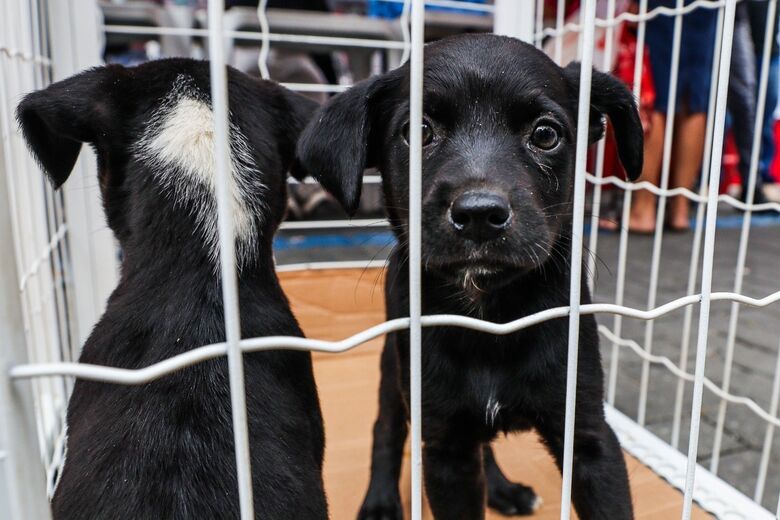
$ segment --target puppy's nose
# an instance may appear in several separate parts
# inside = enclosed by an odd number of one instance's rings
[[[508,201],[504,196],[490,192],[472,192],[463,193],[452,203],[449,213],[449,220],[458,233],[467,238],[478,241],[490,240],[498,236],[509,226],[511,217],[511,208]]]

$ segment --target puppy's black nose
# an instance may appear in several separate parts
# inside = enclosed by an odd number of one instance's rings
[[[449,212],[449,220],[458,233],[467,238],[478,241],[490,240],[500,235],[504,229],[509,226],[511,217],[511,208],[507,199],[501,195],[490,192],[478,192],[470,191],[461,195],[453,202]]]

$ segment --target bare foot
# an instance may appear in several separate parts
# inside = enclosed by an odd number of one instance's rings
[[[634,201],[631,208],[628,226],[629,231],[633,233],[644,234],[650,234],[655,231],[656,213],[656,197],[649,191],[641,190],[634,194]]]
[[[646,234],[652,234],[655,230],[655,225],[656,217],[654,209],[652,212],[644,211],[639,212],[632,209],[628,225],[629,231],[633,233]]]
[[[686,231],[690,229],[689,204],[689,200],[679,195],[670,201],[670,210],[668,214],[667,223],[668,228],[674,231]]]
[[[599,229],[607,231],[617,231],[620,227],[619,222],[612,218],[600,217],[598,225]]]
[[[772,202],[776,202],[780,203],[780,183],[768,183],[764,185],[764,192],[765,196],[768,200]]]

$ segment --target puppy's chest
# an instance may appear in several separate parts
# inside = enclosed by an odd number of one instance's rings
[[[532,426],[528,418],[529,411],[525,386],[502,373],[488,371],[476,377],[472,376],[468,382],[469,386],[464,386],[465,391],[463,403],[469,408],[468,413],[474,422],[493,435],[499,432],[507,432],[527,429]]]
[[[468,367],[448,366],[440,360],[440,364],[424,366],[424,399],[426,406],[426,415],[436,416],[451,424],[457,423],[459,427],[466,427],[490,439],[498,433],[529,429],[532,425],[529,389],[522,379],[522,374],[508,367],[498,367],[492,364],[471,363]]]

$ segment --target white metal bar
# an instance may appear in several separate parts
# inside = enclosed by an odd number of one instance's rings
[[[4,452],[0,470],[4,474],[2,479],[6,488],[2,494],[6,496],[8,510],[11,518],[32,518],[44,520],[50,518],[41,466],[35,463],[41,455],[40,437],[36,433],[37,420],[33,396],[33,384],[27,384],[12,380],[7,367],[29,360],[29,352],[25,349],[27,321],[18,289],[18,267],[23,266],[17,247],[11,247],[18,232],[16,209],[9,203],[14,197],[9,183],[14,175],[11,140],[12,132],[10,125],[10,102],[17,93],[7,91],[12,74],[9,61],[1,61],[0,66],[0,137],[2,143],[0,150],[0,209],[0,243],[4,244],[0,257],[0,325],[5,343],[0,350],[0,434],[0,451]],[[0,33],[5,38],[10,32],[3,30],[15,19],[3,17],[0,21]]]
[[[670,174],[672,151],[672,142],[676,112],[679,60],[683,23],[683,14],[676,14],[673,33],[671,66],[668,99],[664,135],[664,143],[660,187],[665,190],[668,186]],[[651,260],[651,270],[648,293],[647,308],[651,308],[655,306],[657,294],[666,206],[666,197],[662,195],[658,198],[654,237]],[[640,381],[640,386],[637,422],[641,425],[645,425],[647,396],[649,381],[649,365],[645,362],[642,366]],[[646,322],[644,340],[644,346],[648,353],[652,353],[654,322]],[[684,6],[684,0],[677,0],[676,6],[680,12]]]
[[[50,47],[51,41],[51,20],[47,9],[42,5],[38,3],[39,15],[39,28],[41,36],[41,41],[40,48],[42,53],[47,53],[46,59],[50,62],[46,64],[40,64],[45,72],[44,83],[41,85],[42,87],[50,83],[52,78],[52,67],[51,60],[48,59],[48,54],[51,53]]]
[[[556,7],[556,31],[554,45],[554,60],[558,65],[562,65],[563,39],[563,31],[565,16],[566,0],[558,0]],[[539,38],[543,38],[543,33]]]
[[[40,26],[41,21],[39,10],[40,6],[38,2],[33,2],[29,4],[30,14],[29,26],[31,31],[30,36],[31,48],[30,52],[34,55],[39,56],[43,55]],[[44,86],[43,78],[45,66],[37,63],[33,65],[35,73],[35,88],[38,89]]]
[[[364,228],[369,227],[373,228],[380,227],[387,227],[389,224],[386,219],[374,220],[376,219],[357,219],[353,220],[344,219],[340,220],[329,220],[293,221],[283,222],[280,226],[280,230],[311,230],[315,229],[356,228]]]
[[[689,276],[686,293],[690,294],[696,291],[696,286],[698,282],[700,257],[704,217],[706,207],[707,175],[701,175],[697,207],[694,228],[694,234],[690,261]],[[676,389],[671,438],[671,445],[676,449],[679,445],[685,385],[684,381],[678,380]],[[679,362],[683,370],[687,369],[693,314],[693,307],[686,307],[684,314]],[[714,116],[719,62],[717,54],[713,49],[713,63],[711,74],[708,104],[707,121],[713,122]],[[703,165],[710,164],[713,145],[713,139],[714,125],[708,123],[706,132]],[[714,44],[714,49],[720,49],[722,44],[723,14],[723,9],[719,8],[717,13],[716,24],[716,36]]]
[[[772,46],[776,38],[774,23],[777,4],[776,0],[769,0],[765,30],[765,38],[762,56],[762,64],[753,132],[753,139],[751,152],[748,184],[742,188],[747,190],[745,200],[748,206],[753,203],[761,144]],[[731,382],[731,376],[740,308],[738,304],[732,303],[730,310],[729,324],[722,380],[723,389],[728,392]],[[734,292],[741,293],[743,288],[743,284],[752,216],[752,212],[748,209],[743,216],[735,273]],[[720,453],[727,408],[727,403],[724,399],[720,401],[713,446],[710,470],[713,474],[717,474],[720,460]]]
[[[34,237],[31,219],[22,218],[20,208],[26,206],[22,201],[29,200],[27,194],[29,171],[29,164],[26,151],[17,133],[8,128],[6,136],[8,149],[7,178],[10,207],[17,237]],[[19,295],[22,301],[22,313],[28,357],[35,361],[45,359],[42,352],[45,347],[40,328],[30,326],[38,316],[40,303],[37,280],[33,279],[31,286],[28,290]],[[51,381],[37,381],[32,384],[37,435],[40,453],[44,460],[49,460],[49,446],[45,435],[51,430],[49,409]],[[3,82],[3,120],[7,126],[13,120],[10,100],[24,93],[27,87],[24,81],[26,77],[19,61],[15,60],[9,65],[14,69],[6,75],[8,83]],[[14,22],[21,19],[19,3],[5,3],[6,26],[3,32],[14,47],[22,47]],[[17,272],[22,272],[29,263],[29,259],[35,254],[33,240],[16,241],[15,242],[18,260]],[[27,207],[35,208],[28,202]]]
[[[261,41],[267,37],[269,41],[274,42],[296,43],[314,45],[324,45],[342,47],[364,47],[382,49],[396,49],[403,50],[404,45],[403,41],[359,38],[287,34],[277,33],[270,33],[266,35],[257,32],[226,30],[222,32],[224,38],[228,38]],[[129,25],[118,25],[111,24],[103,26],[103,30],[108,34],[159,35],[202,36],[208,36],[209,29],[182,28],[176,27],[148,27]]]
[[[63,297],[62,276],[58,268],[61,263],[61,244],[65,239],[67,228],[64,222],[58,221],[54,204],[54,191],[42,175],[38,179],[42,190],[43,210],[47,236],[49,237],[47,249],[38,259],[39,265],[43,256],[47,257],[50,269],[47,275],[49,282],[49,307],[52,314],[51,325],[55,341],[51,343],[52,359],[64,360],[63,354],[70,345],[70,337],[65,320],[65,302]],[[46,50],[44,37],[47,33],[40,2],[31,2],[29,6],[30,12],[30,37],[32,53],[36,55],[43,55]],[[66,419],[68,397],[70,393],[69,381],[61,378],[55,386],[57,390],[55,406],[59,411],[59,429],[63,429]],[[39,89],[45,86],[50,75],[48,66],[36,64],[34,68],[35,72],[35,88]],[[54,458],[59,459],[60,447],[55,444]],[[48,480],[53,486],[53,479]]]
[[[423,0],[412,0],[411,9],[410,98],[409,126],[410,130],[409,165],[409,303],[410,329],[410,388],[411,446],[411,492],[412,520],[422,520],[422,485],[421,370],[421,232],[422,206],[422,129],[423,97],[424,15],[425,8]]]
[[[780,493],[778,496],[778,502],[777,504],[775,517],[778,518],[780,518]]]
[[[594,24],[596,5],[596,0],[586,0],[582,5],[585,28],[583,35],[583,56],[580,73],[576,143],[576,150],[571,247],[570,303],[568,341],[564,446],[562,471],[563,477],[561,497],[561,520],[569,520],[571,513],[571,497],[574,454],[574,438],[580,322],[583,235],[586,181],[585,176],[587,159],[593,53],[594,43]]]
[[[262,79],[270,79],[270,73],[268,69],[268,58],[270,50],[270,41],[269,36],[270,32],[270,28],[266,10],[268,0],[259,0],[257,11],[262,38],[260,51],[258,59],[258,65]]]
[[[658,475],[678,489],[684,486],[686,461],[684,456],[646,429],[640,426],[611,406],[607,405],[604,410],[607,421],[616,433],[622,447],[629,453],[636,457]],[[723,520],[772,520],[772,514],[755,503],[749,498],[721,479],[708,472],[705,468],[699,467],[697,473],[699,483],[696,487],[694,496],[698,504],[717,518]]]
[[[594,184],[592,200],[591,222],[588,249],[586,275],[588,275],[588,282],[591,292],[594,290],[598,241],[602,190],[602,184]],[[610,25],[605,32],[605,41],[602,65],[602,72],[610,73],[612,68],[613,36],[614,28]],[[606,134],[604,139],[600,140],[597,146],[596,166],[596,178],[603,179],[606,139]],[[607,7],[607,20],[615,17],[615,0],[608,0]]]
[[[659,196],[683,196],[694,202],[701,202],[706,203],[709,198],[705,195],[699,195],[687,188],[681,187],[670,189],[662,189],[647,181],[636,182],[632,183],[626,182],[614,176],[606,177],[600,179],[591,174],[587,174],[587,181],[596,184],[612,184],[629,191],[647,190]],[[780,212],[780,204],[773,202],[749,205],[727,194],[719,194],[717,201],[726,203],[728,205],[743,210],[760,211],[771,210]]]
[[[281,85],[291,90],[302,92],[312,92],[335,93],[343,92],[349,89],[352,85],[336,85],[312,83],[281,83]]]
[[[9,448],[3,461],[4,481],[8,487],[9,506],[13,518],[28,518],[45,519],[50,517],[44,484],[45,480],[41,465],[35,463],[41,455],[39,418],[33,418],[36,407],[32,398],[31,385],[14,383],[7,372],[3,370],[0,374],[0,442]],[[10,280],[16,272],[12,269],[2,277],[7,279],[0,281],[3,291],[10,296],[3,299],[0,317],[4,323],[3,329],[9,344],[0,354],[0,363],[5,367],[23,359],[25,342],[22,330],[18,296],[14,290],[15,284]],[[15,313],[17,321],[10,321]]]
[[[16,59],[27,62],[49,66],[52,64],[51,60],[44,56],[24,52],[14,48],[3,45],[0,45],[0,53],[10,59]]]
[[[424,326],[457,326],[500,335],[507,334],[547,320],[568,316],[573,312],[570,306],[549,309],[503,324],[499,324],[473,318],[455,315],[427,315],[422,317]],[[588,304],[579,306],[579,314],[620,314],[626,317],[645,320],[656,319],[689,305],[700,303],[704,297],[701,293],[682,297],[648,311],[610,304]],[[714,292],[710,294],[710,301],[734,301],[754,307],[765,307],[780,301],[780,290],[759,299],[752,298],[744,295],[728,292]]]
[[[224,0],[211,0],[208,5],[210,74],[214,127],[214,141],[217,173],[216,184],[222,290],[228,363],[238,485],[241,520],[255,519],[249,447],[243,356],[240,344],[241,337],[235,252],[234,224],[232,220],[232,200],[229,138],[227,74],[224,45],[223,26]]]
[[[5,72],[0,78],[0,131],[2,138],[5,175],[8,185],[6,189],[8,198],[7,203],[9,210],[9,216],[13,229],[13,236],[22,236],[21,223],[19,217],[20,213],[17,203],[16,190],[14,184],[14,173],[18,168],[15,161],[12,139],[14,131],[10,123],[13,119],[10,106],[12,100],[17,94],[9,83],[14,80],[15,74]],[[21,273],[26,269],[23,251],[24,245],[12,240],[10,243],[14,244],[15,264],[15,270]],[[9,24],[13,19],[10,10],[10,4],[6,4],[5,23]],[[10,38],[10,32],[3,27],[5,36]]]
[[[276,265],[276,272],[287,272],[313,270],[346,269],[384,269],[387,265],[387,261],[374,259],[367,261],[362,260],[352,261],[317,261]]]
[[[599,332],[607,338],[622,347],[627,347],[640,358],[654,364],[663,366],[680,380],[688,382],[695,382],[695,375],[689,373],[673,363],[668,357],[649,354],[635,341],[618,337],[605,326],[599,324]],[[734,404],[744,405],[770,426],[780,426],[780,420],[775,413],[763,409],[751,398],[736,395],[726,392],[710,379],[704,377],[704,387],[711,391],[714,395]]]
[[[534,11],[536,7],[536,3],[532,1],[518,2],[515,0],[495,0],[494,7],[494,33],[514,37],[526,42],[533,44],[535,29],[534,25],[535,21]]]
[[[646,21],[659,16],[672,16],[686,14],[698,9],[717,9],[725,5],[725,0],[696,0],[682,8],[657,7],[643,15],[636,15],[629,12],[625,12],[615,18],[611,21],[596,18],[595,25],[602,28],[612,25],[614,26],[624,22],[635,22]],[[557,37],[569,32],[582,32],[582,24],[578,23],[569,23],[553,29],[549,28],[544,29],[541,33],[535,36],[542,38],[546,36]]]
[[[12,379],[19,379],[59,375],[80,377],[85,379],[124,384],[142,384],[199,362],[225,355],[226,351],[225,342],[199,347],[141,369],[123,369],[79,363],[34,363],[14,366],[8,371]],[[244,351],[249,352],[272,349],[288,349],[330,352],[343,352],[384,334],[408,329],[410,320],[405,317],[378,324],[340,341],[327,341],[284,336],[247,338],[241,340],[240,345]],[[568,305],[544,310],[507,323],[495,323],[459,315],[421,315],[421,327],[461,327],[490,334],[506,335],[549,320],[564,318],[572,312]],[[587,304],[580,307],[580,315],[618,314],[635,319],[655,319],[701,301],[702,295],[694,294],[674,300],[649,311],[629,308],[612,304]],[[711,293],[711,301],[738,301],[743,304],[755,307],[764,307],[780,302],[780,290],[758,299],[727,292]],[[345,267],[340,263],[326,264],[326,268]]]
[[[63,420],[59,433],[53,441],[53,451],[51,459],[45,465],[47,492],[48,497],[53,497],[56,487],[57,480],[56,475],[63,467],[65,460],[65,448],[67,440],[67,425]]]
[[[320,184],[311,177],[307,175],[301,182],[291,177],[287,178],[287,182],[291,184],[305,184],[317,186]],[[362,180],[363,184],[380,184],[382,179],[381,175],[373,174],[365,174]]]
[[[545,0],[536,0],[535,16],[536,16],[535,24],[535,28],[533,42],[536,47],[541,49],[543,40],[543,38],[538,36],[543,29],[544,23],[544,12]]]
[[[762,450],[754,496],[754,501],[759,504],[762,503],[771,453],[775,427],[780,426],[779,422],[767,421],[767,423]],[[778,345],[778,353],[774,373],[769,414],[776,419],[780,402],[780,345]]]
[[[26,292],[21,295],[31,299],[33,310],[32,323],[37,324],[32,329],[37,338],[35,347],[41,359],[59,359],[58,337],[52,303],[54,290],[51,267],[51,249],[47,247],[50,240],[48,234],[47,217],[45,204],[46,182],[43,176],[32,171],[30,158],[25,152],[21,139],[17,139],[20,149],[17,158],[20,166],[15,173],[20,194],[16,197],[24,197],[25,202],[21,205],[28,211],[24,220],[29,232],[24,238],[29,247],[27,261],[31,269],[37,263],[48,268],[37,269]],[[52,441],[60,429],[67,396],[63,395],[65,388],[61,381],[45,380],[40,383],[43,388],[40,404],[46,442],[44,454],[46,462],[54,457]],[[25,20],[29,23],[13,24],[11,30],[19,46],[32,53],[36,53],[30,22],[32,15],[30,2],[17,4],[18,11],[11,20]],[[39,74],[36,67],[32,66],[19,71],[17,62],[18,81],[23,92],[34,90],[38,85]],[[40,250],[46,251],[42,257],[35,254]]]
[[[719,188],[723,146],[714,146],[711,161],[709,175],[709,201],[707,209],[702,266],[701,297],[696,355],[695,375],[689,439],[688,459],[682,520],[690,520],[691,514],[698,448],[704,378],[710,314],[717,212],[718,208],[716,202]],[[725,127],[726,106],[735,18],[736,0],[728,0],[725,8],[723,28],[723,43],[720,50],[720,73],[718,79],[717,99],[714,122],[715,128],[713,141],[718,144],[723,142]]]
[[[632,195],[632,190],[625,189],[624,194],[621,221],[615,300],[616,304],[623,305],[624,299],[628,244],[628,237]],[[633,95],[638,105],[641,101],[642,74],[644,62],[646,23],[643,18],[639,20],[637,30],[637,40],[633,80]],[[615,402],[619,364],[619,349],[617,344],[613,343],[611,349],[609,375],[607,390],[607,400],[611,405]],[[616,315],[613,322],[613,329],[618,337],[622,332],[622,316]],[[647,0],[640,0],[638,12],[641,18],[647,11]]]
[[[581,30],[581,32],[577,33],[577,49],[576,60],[581,62],[583,54],[583,42],[584,34]],[[581,5],[577,12],[578,23],[582,24],[584,17],[583,10]],[[594,29],[594,39],[595,37],[595,27]],[[594,19],[594,25],[595,23],[595,17]]]

